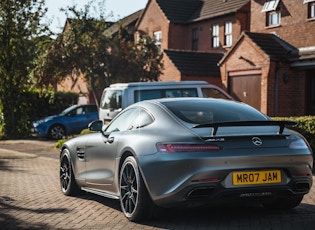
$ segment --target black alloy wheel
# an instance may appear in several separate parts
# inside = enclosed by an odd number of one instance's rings
[[[125,216],[131,221],[136,221],[146,218],[144,217],[149,217],[152,212],[153,203],[149,196],[139,171],[138,165],[134,157],[127,157],[124,162],[121,169],[120,174],[120,178],[119,182],[120,186],[120,200],[121,208]]]
[[[64,195],[70,196],[71,195],[76,195],[80,190],[77,184],[76,183],[72,168],[68,150],[66,149],[64,150],[63,151],[60,160],[60,181],[61,189]]]

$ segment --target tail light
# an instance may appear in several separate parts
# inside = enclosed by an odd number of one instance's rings
[[[202,144],[181,144],[175,143],[177,144],[171,143],[158,143],[157,146],[157,150],[160,152],[168,152],[166,153],[175,152],[207,152],[218,151],[221,149],[220,147],[216,145]]]
[[[294,149],[308,149],[308,146],[303,139],[297,139],[299,140],[292,141],[289,146],[289,148]]]

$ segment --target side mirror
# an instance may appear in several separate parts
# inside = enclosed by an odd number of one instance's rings
[[[92,122],[88,125],[88,129],[91,131],[98,132],[102,131],[103,122],[101,120],[97,120]]]

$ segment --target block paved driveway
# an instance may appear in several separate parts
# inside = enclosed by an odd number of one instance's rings
[[[58,151],[52,148],[50,143],[44,147],[37,142],[14,143],[0,142],[0,229],[242,229],[268,229],[272,230],[281,229],[285,230],[296,229],[315,229],[315,186],[304,198],[301,205],[292,210],[283,212],[275,211],[268,212],[260,207],[215,207],[206,209],[186,210],[165,210],[153,219],[139,223],[129,222],[121,213],[118,201],[109,199],[86,193],[78,197],[69,197],[62,195],[59,185],[59,172]],[[29,154],[10,151],[15,149]]]

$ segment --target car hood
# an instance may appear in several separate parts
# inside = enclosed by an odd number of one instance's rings
[[[37,123],[42,123],[50,121],[55,119],[61,116],[56,115],[53,115],[51,116],[45,117],[40,119],[34,122]]]

